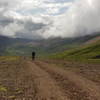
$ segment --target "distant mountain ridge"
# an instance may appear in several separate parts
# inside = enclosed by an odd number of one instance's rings
[[[0,36],[0,55],[20,55],[24,56],[22,55],[26,56],[31,55],[32,50],[33,51],[36,51],[38,55],[43,55],[47,54],[46,55],[50,54],[64,51],[70,49],[75,48],[82,45],[90,43],[99,39],[100,35],[100,33],[95,33],[95,34],[83,36],[82,37],[68,38],[63,38],[57,37],[59,38],[53,38],[38,40],[34,40],[19,38],[12,38],[4,36]]]

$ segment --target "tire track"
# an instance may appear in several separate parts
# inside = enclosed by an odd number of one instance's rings
[[[70,99],[73,100],[100,100],[100,91],[98,87],[99,86],[96,86],[93,82],[86,79],[80,76],[79,76],[72,72],[61,70],[63,69],[54,66],[54,68],[52,64],[48,64],[40,61],[35,61],[36,64],[41,68],[49,73],[53,79],[54,78],[58,83],[59,81],[59,85],[65,90],[66,94],[69,94]]]
[[[33,71],[32,76],[34,77],[34,81],[36,88],[36,94],[35,92],[36,95],[34,100],[70,100],[66,97],[68,96],[61,90],[63,89],[59,87],[56,81],[49,76],[49,74],[38,66],[36,64],[29,61],[28,63],[27,61],[28,65],[28,66],[31,71],[32,73]]]

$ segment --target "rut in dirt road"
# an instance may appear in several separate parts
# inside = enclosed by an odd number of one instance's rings
[[[68,71],[63,70],[62,68],[57,68],[59,67],[54,66],[51,64],[46,63],[39,61],[35,61],[35,65],[36,63],[38,67],[39,66],[41,69],[45,70],[50,75],[52,75],[50,76],[58,82],[60,87],[62,87],[66,94],[70,96],[67,96],[72,100],[100,100],[100,87],[95,85],[95,83],[93,83],[93,82],[82,77],[75,74],[75,73]]]
[[[60,88],[55,80],[51,78],[49,74],[34,63],[30,62],[28,62],[28,66],[31,71],[32,73],[33,71],[32,75],[34,79],[34,83],[36,87],[36,91],[34,100],[71,100],[69,99],[68,99],[66,94],[62,91],[62,88]]]

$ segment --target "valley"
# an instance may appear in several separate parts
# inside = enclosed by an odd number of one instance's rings
[[[57,38],[45,40],[29,40],[25,39],[2,37],[0,39],[3,43],[0,44],[0,75],[0,100],[100,100],[100,55],[100,44],[99,35],[95,35],[97,36],[87,36],[79,38],[65,39]],[[31,61],[31,54],[34,50],[36,52],[36,56],[35,61]]]

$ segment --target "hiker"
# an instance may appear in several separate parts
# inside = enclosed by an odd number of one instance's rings
[[[35,58],[35,52],[32,52],[32,60],[36,59]]]

